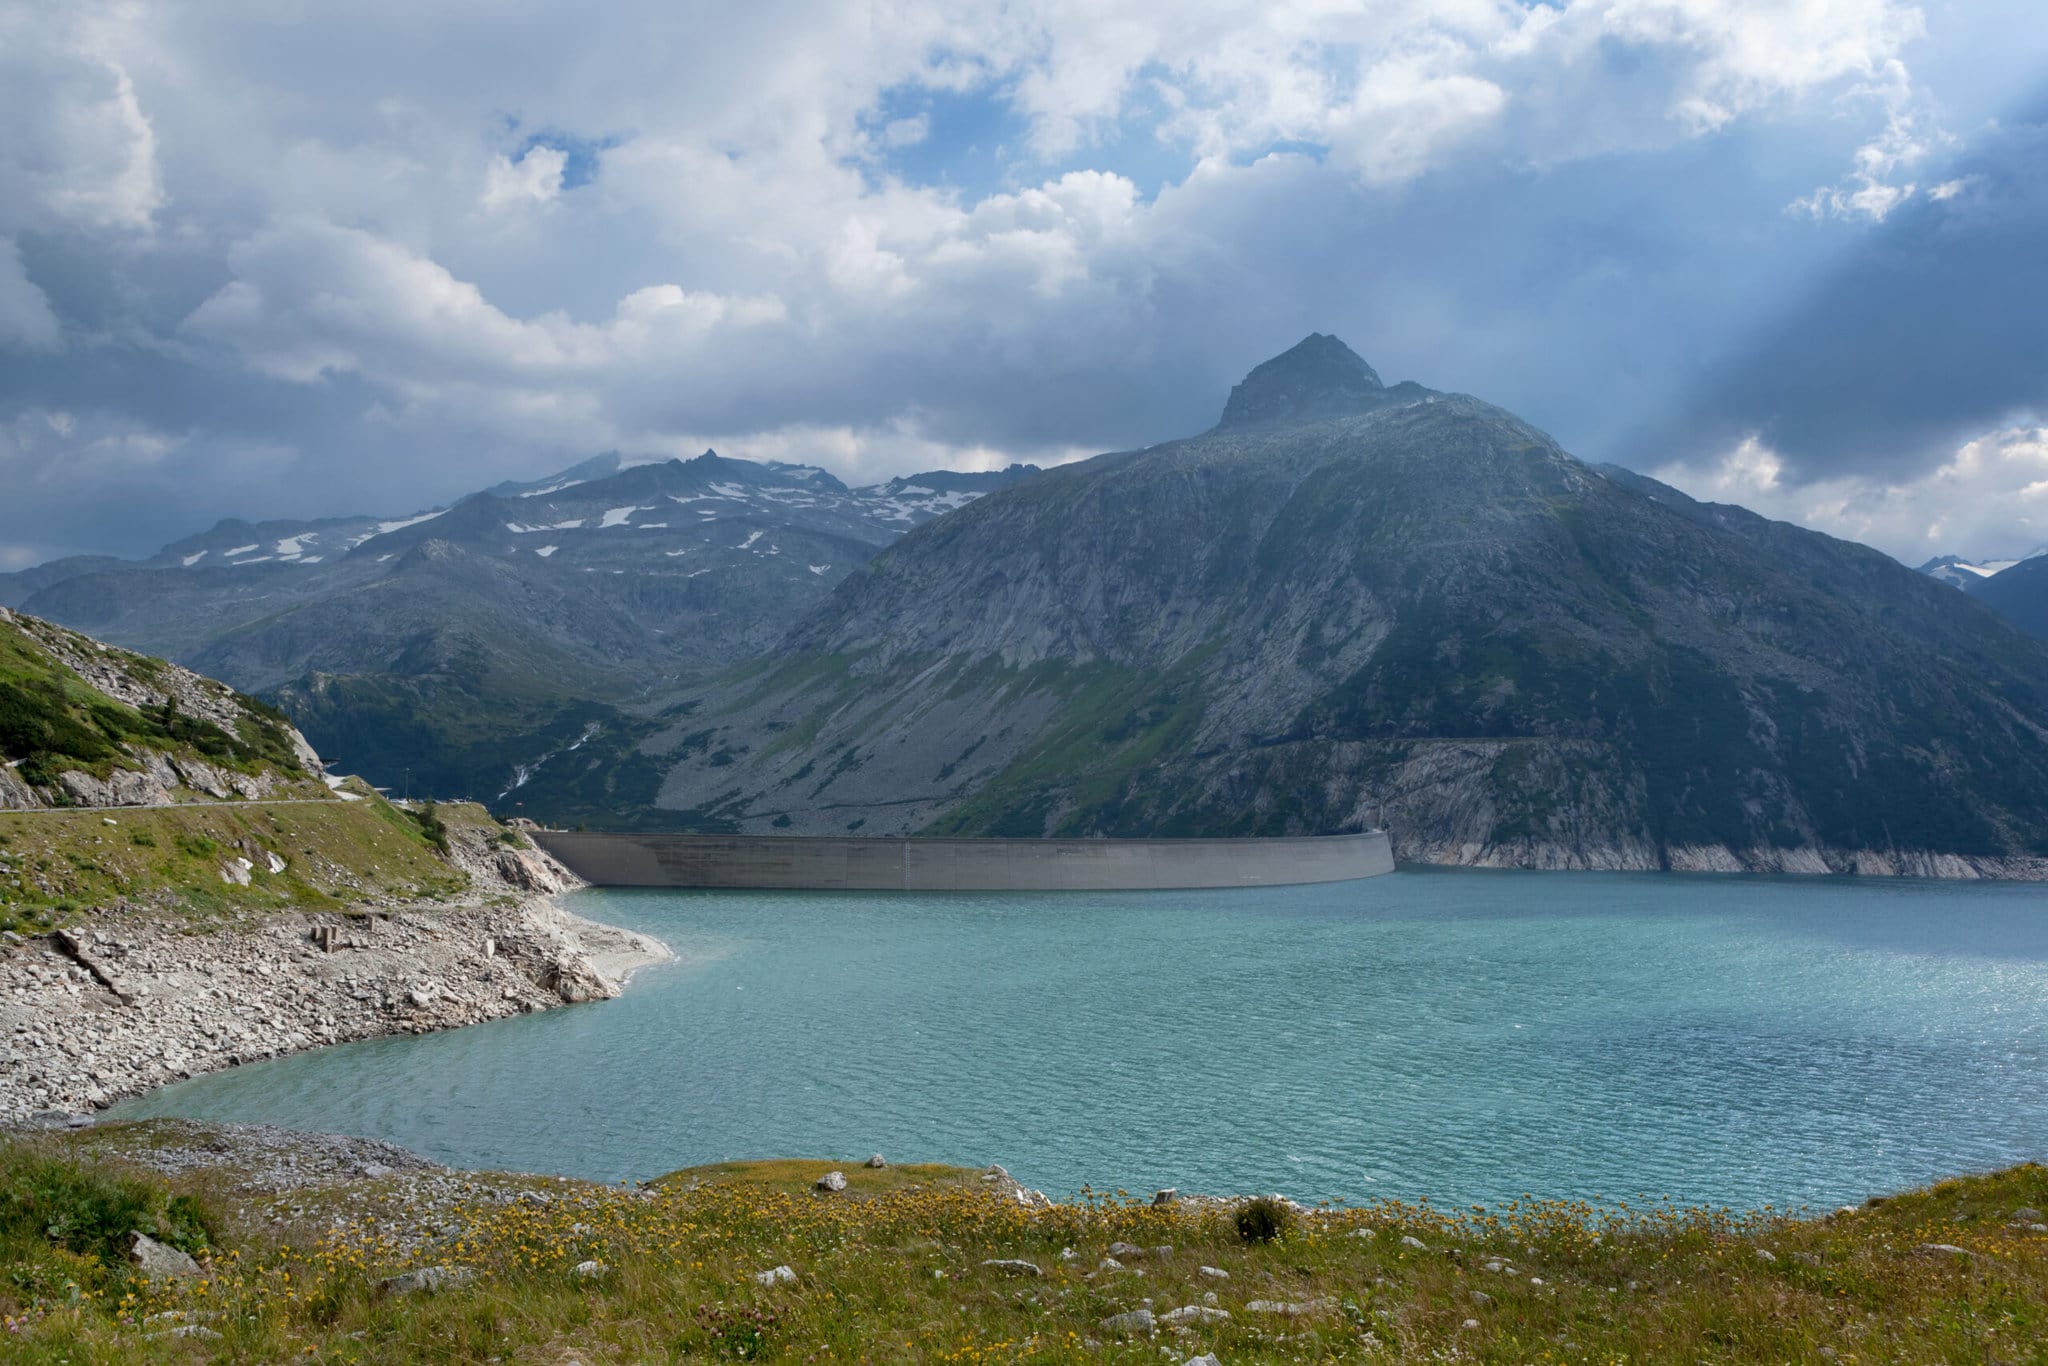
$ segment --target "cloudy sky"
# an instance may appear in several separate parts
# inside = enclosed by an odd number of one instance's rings
[[[2011,556],[2048,541],[2048,24],[2038,0],[1017,0],[624,1],[597,8],[534,0],[0,0],[0,569],[79,551],[139,554],[218,519],[410,511],[505,478],[532,478],[602,450],[807,460],[856,481],[921,468],[1055,460],[1203,430],[1242,371],[1314,330],[1340,334],[1385,374],[1493,398],[1575,450],[1920,560],[1937,552]]]

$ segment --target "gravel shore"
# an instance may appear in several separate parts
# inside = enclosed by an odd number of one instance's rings
[[[570,914],[553,897],[581,883],[538,850],[458,849],[473,879],[469,905],[398,905],[351,913],[284,913],[238,927],[212,928],[122,907],[99,910],[50,936],[8,937],[0,946],[0,1125],[81,1115],[184,1078],[317,1046],[401,1033],[421,1033],[617,995],[633,970],[672,956],[657,940]]]

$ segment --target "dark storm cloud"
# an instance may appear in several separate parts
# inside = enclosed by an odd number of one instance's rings
[[[1621,458],[1645,465],[1713,458],[1753,433],[1784,462],[1786,478],[1802,483],[1844,474],[1900,480],[1949,460],[1958,443],[1996,425],[2048,416],[2048,94],[1990,131],[1952,164],[1922,178],[1926,192],[1909,200],[1731,359],[1718,365],[1673,417],[1640,435]]]

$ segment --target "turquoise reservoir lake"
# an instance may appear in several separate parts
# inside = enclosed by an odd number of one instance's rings
[[[1281,1191],[1300,1199],[1496,1201],[1521,1195],[1823,1207],[1951,1174],[2048,1156],[2048,889],[2028,885],[1607,874],[1406,871],[1362,883],[1252,891],[937,895],[590,891],[570,899],[577,912],[663,937],[679,961],[644,971],[621,999],[438,1034],[348,1045],[204,1077],[121,1106],[118,1116],[182,1115],[383,1136],[447,1163],[622,1179],[727,1158],[781,1156],[999,1163],[1043,1190]]]

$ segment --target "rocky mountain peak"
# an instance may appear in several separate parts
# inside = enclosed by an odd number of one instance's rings
[[[1230,394],[1218,428],[1223,429],[1291,425],[1366,412],[1385,402],[1385,386],[1372,367],[1334,335],[1312,334],[1291,349],[1256,366]]]

